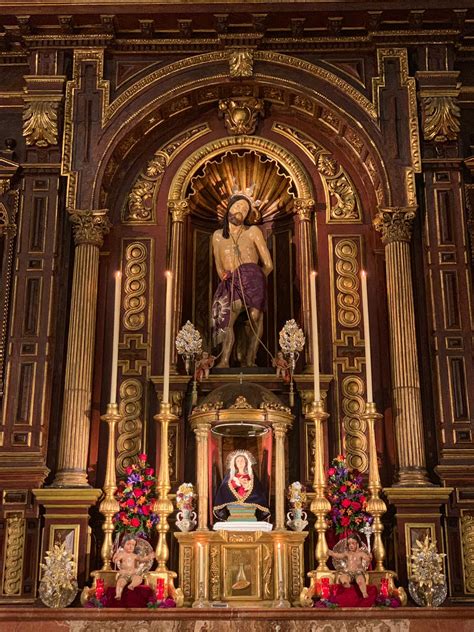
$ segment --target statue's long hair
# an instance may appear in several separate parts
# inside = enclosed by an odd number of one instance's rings
[[[235,203],[241,199],[247,201],[249,207],[249,211],[244,221],[244,225],[250,225],[249,218],[251,214],[252,208],[252,204],[250,199],[246,195],[242,194],[233,194],[229,199],[227,203],[227,209],[224,215],[223,220],[223,238],[228,239],[230,235],[229,228],[229,213],[231,208]]]

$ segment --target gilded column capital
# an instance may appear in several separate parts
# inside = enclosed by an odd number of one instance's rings
[[[311,214],[314,210],[315,203],[314,199],[310,198],[296,198],[294,201],[294,208],[299,217],[303,221],[309,221],[311,217]]]
[[[282,421],[272,422],[272,428],[274,432],[276,438],[284,438],[287,432],[287,430],[290,424],[288,422]]]
[[[83,244],[89,244],[101,247],[103,243],[103,238],[110,230],[111,224],[108,218],[107,209],[95,211],[87,211],[73,210],[69,211],[70,215],[70,220],[73,225],[73,233],[76,246]]]
[[[173,200],[168,201],[168,209],[172,216],[173,223],[178,222],[183,222],[190,211],[189,204],[188,200],[184,199],[183,200],[171,201]]]
[[[413,223],[416,213],[416,206],[411,206],[407,207],[401,207],[381,208],[372,222],[375,229],[382,234],[382,241],[386,244],[399,241],[404,241],[408,242],[411,240]]]

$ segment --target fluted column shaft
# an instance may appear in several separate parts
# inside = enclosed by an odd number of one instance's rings
[[[284,440],[286,432],[286,428],[285,424],[274,423],[273,428],[275,439],[275,530],[280,530],[284,529],[284,510],[285,488],[284,480],[285,472],[285,463],[284,456],[285,452],[284,447]]]
[[[172,313],[171,336],[172,341],[174,341],[180,327],[182,316],[182,291],[183,285],[184,255],[184,223],[189,211],[189,205],[187,200],[168,201],[168,208],[172,218],[170,248],[169,267],[174,277],[172,302],[173,308]],[[174,343],[172,346],[172,365],[175,367],[177,363],[177,353]]]
[[[197,444],[197,476],[198,498],[198,530],[208,530],[208,471],[208,437],[210,428],[210,424],[200,424],[194,428]]]
[[[88,454],[90,423],[91,391],[93,369],[99,262],[99,250],[103,242],[103,237],[110,227],[106,211],[73,211],[70,216],[76,245],[74,263],[64,393],[64,398],[60,438],[58,469],[53,485],[60,487],[81,487],[88,486],[86,469]]]
[[[299,266],[298,274],[300,281],[301,309],[303,327],[306,339],[305,350],[306,364],[313,364],[314,360],[312,356],[311,310],[310,303],[310,271],[314,269],[314,263],[311,230],[311,225],[312,215],[314,208],[314,200],[309,198],[305,199],[299,198],[295,200],[295,211],[298,216],[297,229],[297,236],[299,247]]]
[[[392,394],[399,464],[399,485],[424,485],[429,484],[426,472],[425,448],[424,444],[420,384],[417,352],[410,247],[412,224],[415,214],[415,207],[381,209],[374,222],[374,227],[382,232],[382,240],[385,244],[387,285],[390,337],[392,382]]]

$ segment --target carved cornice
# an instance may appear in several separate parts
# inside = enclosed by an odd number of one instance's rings
[[[185,199],[181,200],[175,201],[168,201],[168,209],[172,216],[173,223],[178,222],[183,222],[190,211],[189,202]]]
[[[69,210],[70,220],[73,225],[73,233],[76,246],[84,244],[90,244],[99,247],[103,246],[103,238],[110,230],[111,224],[108,218],[107,210],[89,211]]]
[[[422,116],[423,134],[426,141],[444,142],[456,140],[460,131],[460,109],[453,96],[427,96],[420,99],[422,107]]]
[[[416,206],[404,207],[381,208],[377,214],[373,221],[374,228],[381,233],[383,243],[387,244],[400,241],[408,242],[411,240],[413,223],[416,213]]]

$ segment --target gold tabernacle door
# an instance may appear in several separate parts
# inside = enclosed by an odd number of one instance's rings
[[[198,597],[200,587],[202,600],[211,603],[226,603],[233,607],[270,607],[281,596],[293,606],[299,606],[304,577],[304,554],[303,547],[307,532],[276,531],[267,532],[255,531],[196,531],[184,533],[174,533],[179,542],[179,575],[184,596],[184,606],[191,606]],[[198,586],[199,576],[203,577],[203,586]],[[200,544],[203,549],[199,555]]]

